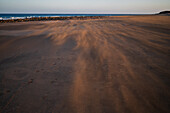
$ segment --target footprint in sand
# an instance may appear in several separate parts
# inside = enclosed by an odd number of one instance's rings
[[[29,70],[25,68],[20,68],[14,67],[10,69],[7,69],[9,70],[5,72],[5,76],[3,77],[13,80],[22,80],[26,79],[29,75],[30,70]]]

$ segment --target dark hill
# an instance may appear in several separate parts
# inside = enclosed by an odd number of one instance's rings
[[[170,15],[170,11],[163,11],[159,13],[157,14],[161,14]]]

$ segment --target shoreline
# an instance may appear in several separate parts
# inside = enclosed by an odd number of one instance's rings
[[[7,23],[22,22],[37,21],[45,21],[60,20],[76,20],[74,19],[78,20],[93,19],[99,19],[104,18],[109,16],[74,16],[72,17],[34,17],[30,18],[18,19],[14,19],[4,20],[0,20],[0,23]]]
[[[61,20],[80,20],[95,19],[100,19],[110,17],[127,17],[125,16],[70,16],[68,17],[37,17],[25,18],[21,19],[23,18],[17,19],[12,19],[4,20],[0,20],[0,23],[9,23],[22,22],[37,21],[46,21]],[[137,16],[159,16],[157,15],[153,15],[149,14],[151,15],[129,15],[130,17]]]

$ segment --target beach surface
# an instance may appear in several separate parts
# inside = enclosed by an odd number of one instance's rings
[[[74,20],[52,21],[21,22],[19,23],[4,23],[0,24],[0,113],[170,113],[170,16],[121,16],[117,17],[107,17],[100,19]]]

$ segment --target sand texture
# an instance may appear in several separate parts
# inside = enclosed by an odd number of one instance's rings
[[[48,21],[12,23],[8,23],[0,24],[0,113],[170,113],[170,16],[125,16],[123,17],[108,17],[100,19],[78,20]]]

